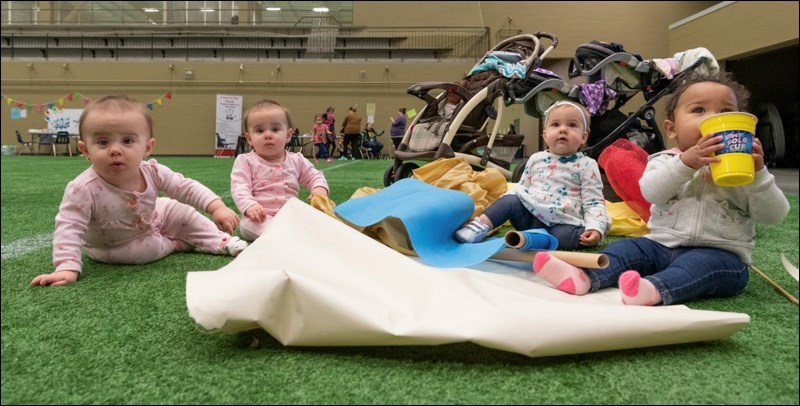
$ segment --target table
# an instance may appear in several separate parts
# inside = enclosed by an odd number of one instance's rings
[[[297,136],[297,143],[294,145],[287,145],[287,149],[293,152],[297,152],[298,149],[304,156],[308,157],[312,156],[314,152],[313,149],[313,137],[308,134]],[[308,150],[307,146],[311,146],[311,150],[309,153]]]
[[[42,139],[44,137],[52,137],[53,141],[59,131],[54,130],[50,129],[29,129],[28,132],[34,142],[38,144]],[[70,137],[70,141],[75,141],[75,147],[76,155],[80,155],[78,148],[77,143],[79,139],[79,134],[75,133],[69,133]],[[72,157],[72,147],[68,145],[67,148]],[[39,149],[37,144],[37,152],[37,154]]]
[[[313,156],[314,152],[314,148],[313,137],[310,135],[303,135],[298,137],[300,145],[301,151],[303,155],[309,157]],[[310,151],[306,151],[308,150],[307,146],[310,146]]]

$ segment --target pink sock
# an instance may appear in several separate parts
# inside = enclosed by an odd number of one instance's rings
[[[622,292],[622,303],[628,305],[638,305],[651,306],[661,302],[661,298],[660,294],[652,282],[640,277],[639,272],[630,270],[623,273],[620,277],[618,281],[619,286]]]
[[[546,252],[538,252],[535,256],[533,264],[533,271],[560,290],[575,295],[583,295],[589,292],[590,287],[590,283],[584,271],[558,258],[552,256]]]

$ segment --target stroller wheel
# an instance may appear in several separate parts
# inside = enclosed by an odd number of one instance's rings
[[[420,168],[418,164],[411,162],[406,162],[401,164],[397,170],[394,177],[394,181],[398,181],[410,177],[414,169]]]
[[[524,171],[526,165],[526,161],[522,161],[518,163],[517,164],[512,174],[511,182],[515,183],[519,182]]]
[[[655,109],[651,107],[647,108],[646,108],[642,114],[645,119],[648,120],[654,119],[656,114],[655,111]]]
[[[387,187],[391,185],[394,181],[395,175],[394,165],[390,165],[386,170],[384,174],[384,186]]]

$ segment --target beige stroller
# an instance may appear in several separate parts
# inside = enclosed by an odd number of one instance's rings
[[[496,168],[508,179],[512,179],[511,164],[524,139],[524,135],[500,133],[503,111],[509,105],[504,102],[506,94],[517,82],[525,81],[528,75],[541,65],[542,59],[557,46],[558,40],[553,34],[539,32],[535,34],[524,34],[505,39],[492,48],[461,82],[422,82],[411,86],[406,92],[425,101],[425,105],[413,119],[394,154],[394,162],[384,173],[384,185],[388,186],[394,182],[409,177],[414,169],[420,167],[415,161],[431,161],[441,158],[459,157],[464,159],[475,169]],[[544,49],[541,44],[540,39],[549,39],[549,45]]]

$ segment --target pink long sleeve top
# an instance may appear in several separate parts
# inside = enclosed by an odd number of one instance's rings
[[[290,198],[299,196],[300,185],[309,190],[319,187],[329,190],[324,174],[301,154],[287,151],[283,163],[271,163],[262,158],[254,152],[239,155],[234,162],[231,174],[231,187],[232,197],[240,213],[244,214],[249,207],[256,204],[262,205],[269,217],[273,217]]]
[[[118,246],[155,232],[153,221],[158,193],[162,192],[167,196],[192,206],[203,213],[212,201],[220,198],[213,191],[195,180],[187,178],[152,159],[139,165],[146,184],[145,192],[126,191],[119,189],[100,178],[92,167],[87,169],[67,185],[56,219],[56,227],[53,240],[53,263],[56,271],[69,270],[82,271],[81,246],[96,248],[106,248]]]

